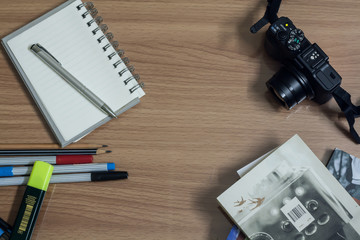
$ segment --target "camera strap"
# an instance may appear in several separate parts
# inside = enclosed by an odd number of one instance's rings
[[[333,96],[341,110],[345,115],[348,122],[350,128],[350,132],[354,140],[359,144],[360,142],[360,138],[354,127],[355,119],[356,118],[360,116],[360,106],[356,106],[352,104],[351,99],[351,95],[342,88],[339,85],[332,93]]]
[[[282,0],[267,0],[268,2],[268,3],[264,16],[250,28],[250,32],[252,33],[256,33],[257,32],[268,23],[270,22],[271,24],[277,20],[278,18],[277,14]]]

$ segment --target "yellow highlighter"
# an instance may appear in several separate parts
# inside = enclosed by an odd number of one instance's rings
[[[54,168],[51,164],[39,161],[36,161],[35,163],[28,182],[15,222],[12,233],[9,240],[27,240],[31,239],[32,233],[44,198],[52,175],[53,169]]]

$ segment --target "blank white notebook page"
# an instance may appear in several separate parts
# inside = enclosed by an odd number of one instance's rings
[[[62,65],[68,71],[101,99],[114,111],[118,111],[131,101],[138,97],[142,97],[144,93],[141,88],[132,93],[128,90],[138,84],[134,80],[125,85],[123,81],[133,75],[127,70],[120,78],[118,72],[127,66],[122,62],[116,69],[112,64],[122,59],[117,55],[110,60],[107,56],[116,50],[111,46],[105,51],[101,48],[110,42],[106,38],[100,43],[96,40],[103,35],[101,30],[97,31],[95,35],[91,32],[98,26],[94,23],[89,27],[86,23],[92,19],[89,13],[84,20],[82,14],[87,11],[83,6],[80,11],[75,7],[83,3],[80,1],[76,1],[43,21],[32,27],[8,41],[8,45],[19,63],[46,109],[65,140],[69,140],[107,117],[107,115],[96,107],[58,75],[28,49],[32,44],[39,43],[51,53]]]

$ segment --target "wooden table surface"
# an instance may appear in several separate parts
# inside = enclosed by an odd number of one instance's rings
[[[267,26],[254,36],[249,31],[250,26],[263,16],[267,2],[263,0],[183,0],[149,1],[102,0],[93,2],[112,31],[146,85],[145,94],[140,104],[116,119],[97,129],[79,142],[108,144],[113,153],[95,156],[95,162],[115,162],[118,170],[129,171],[129,179],[124,181],[61,184],[51,185],[48,192],[35,229],[33,239],[207,239],[225,239],[232,224],[216,203],[216,197],[237,180],[236,170],[285,141],[295,134],[299,134],[321,161],[326,162],[335,146],[360,157],[360,147],[349,138],[347,122],[341,114],[334,100],[320,106],[308,99],[289,111],[280,106],[266,88],[265,83],[282,65],[266,55],[263,43]],[[356,0],[320,0],[316,1],[293,0],[283,2],[278,15],[290,17],[298,28],[303,29],[309,40],[317,43],[330,57],[331,64],[343,78],[342,86],[352,94],[354,103],[360,103],[360,26],[360,2]],[[43,118],[3,48],[0,49],[0,143],[52,143],[56,142]],[[63,0],[14,1],[2,0],[0,11],[0,37],[3,37],[62,3]],[[25,187],[1,187],[0,192],[0,217],[13,224]]]

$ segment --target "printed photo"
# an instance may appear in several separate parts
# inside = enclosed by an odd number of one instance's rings
[[[327,168],[340,183],[349,193],[352,197],[356,199],[360,205],[360,159],[343,151],[339,149],[335,149],[327,165]]]

